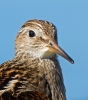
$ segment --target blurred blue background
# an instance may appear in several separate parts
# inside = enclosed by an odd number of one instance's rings
[[[55,24],[58,30],[58,41],[60,46],[74,59],[75,63],[73,64],[71,64],[67,61],[61,57],[59,57],[59,60],[62,68],[66,90],[67,99],[70,100],[88,100],[88,52],[87,54],[88,50],[88,0],[0,0],[0,64],[4,62],[13,58],[14,56],[15,51],[15,47],[14,43],[17,33],[22,25],[28,20],[31,19],[40,19],[47,20]]]

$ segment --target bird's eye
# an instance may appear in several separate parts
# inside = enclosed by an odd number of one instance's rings
[[[35,36],[35,32],[31,30],[29,32],[29,37],[34,37]]]

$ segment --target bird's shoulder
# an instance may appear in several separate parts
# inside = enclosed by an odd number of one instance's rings
[[[5,77],[3,75],[8,73],[5,72],[9,72],[7,71],[11,69],[11,65],[12,61],[8,60],[10,61],[3,62],[5,63],[0,64],[0,80]]]
[[[19,87],[23,84],[19,83],[21,82],[21,78],[22,80],[23,82],[23,78],[22,77],[29,75],[27,73],[31,74],[30,75],[30,76],[32,79],[31,75],[34,75],[34,71],[35,73],[36,69],[29,68],[29,70],[25,69],[24,71],[24,69],[26,65],[26,63],[24,62],[22,63],[21,61],[21,63],[15,60],[11,60],[7,61],[1,64],[0,67],[0,100],[50,100],[43,92],[37,91],[23,91],[22,89],[22,91],[19,89],[17,88]],[[16,96],[13,94],[17,91],[16,90],[18,91]],[[32,82],[28,83],[31,84],[31,83]],[[36,75],[35,78],[37,77]]]

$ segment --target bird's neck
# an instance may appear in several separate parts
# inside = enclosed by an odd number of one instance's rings
[[[47,80],[50,86],[50,88],[52,96],[52,100],[66,100],[65,92],[65,88],[63,80],[62,72],[58,61],[56,58],[56,57],[52,59],[44,59],[40,60],[40,64],[43,65],[39,67],[41,71],[42,70],[43,70],[43,74],[44,73]]]
[[[37,70],[41,73],[40,74],[45,76],[45,78],[47,81],[49,85],[52,97],[52,100],[66,100],[65,92],[65,88],[64,84],[63,79],[61,68],[57,59],[56,56],[51,59],[38,59],[32,58],[25,56],[21,56],[20,59],[21,59],[20,62],[23,61],[21,62],[25,61],[29,67],[30,69],[32,64],[33,65],[34,63],[34,66],[31,67],[35,69],[37,66]]]

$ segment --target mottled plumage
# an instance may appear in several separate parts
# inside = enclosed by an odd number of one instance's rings
[[[0,100],[66,100],[65,89],[62,73],[60,66],[55,53],[56,53],[60,55],[72,63],[73,63],[73,60],[58,46],[57,45],[57,36],[56,27],[51,23],[46,21],[40,20],[29,20],[23,25],[18,33],[16,40],[16,47],[15,45],[16,50],[15,57],[11,60],[4,63],[0,65]]]

